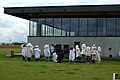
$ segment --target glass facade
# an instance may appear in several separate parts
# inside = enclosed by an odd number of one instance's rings
[[[70,36],[77,36],[75,37],[84,36],[109,36],[107,37],[112,36],[119,36],[120,38],[120,18],[31,18],[29,24],[29,36],[67,36],[65,37]]]

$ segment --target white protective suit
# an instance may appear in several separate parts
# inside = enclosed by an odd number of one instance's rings
[[[44,47],[44,56],[46,57],[50,57],[51,55],[49,48],[49,45],[46,44]]]
[[[53,61],[56,62],[57,62],[57,57],[59,56],[55,53],[57,52],[53,53]]]
[[[92,45],[91,50],[92,60],[96,60],[97,48],[95,44],[93,44],[93,47]]]
[[[25,44],[23,44],[21,45],[22,51],[22,56],[26,57],[24,56],[26,56],[26,52],[27,48],[22,46]]]
[[[86,48],[86,44],[82,44],[82,50],[81,55],[85,55],[87,51]]]
[[[96,53],[97,59],[98,60],[96,61],[101,62],[101,58],[100,55],[101,51],[101,47],[99,46],[98,45],[97,55]]]
[[[75,57],[75,54],[73,50],[70,50],[69,55],[69,60],[74,61]]]
[[[31,43],[28,43],[27,45],[27,49],[26,56],[30,58],[31,58],[31,57],[33,53],[33,47]]]
[[[76,52],[76,57],[80,57],[80,49],[78,45],[75,46]]]
[[[35,46],[34,52],[35,54],[35,59],[36,59],[40,58],[40,54],[41,50],[37,47],[39,46]]]
[[[54,46],[52,44],[50,47],[51,52],[53,53],[54,51]]]
[[[86,50],[87,52],[86,51],[86,56],[91,56],[91,53],[90,48],[92,47],[87,46]]]

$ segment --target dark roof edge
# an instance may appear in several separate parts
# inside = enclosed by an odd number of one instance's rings
[[[89,7],[102,6],[120,6],[120,4],[100,4],[96,5],[67,5],[55,6],[32,6],[20,7],[2,7],[5,8],[9,8],[7,9],[11,8],[13,9],[16,8],[51,8],[64,7]]]

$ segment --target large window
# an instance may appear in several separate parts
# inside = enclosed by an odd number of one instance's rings
[[[61,36],[62,33],[61,28],[61,18],[54,18],[54,36]]]
[[[37,36],[45,36],[46,32],[45,25],[45,18],[38,18],[38,28],[39,26],[40,30],[38,30],[40,34],[40,35]]]
[[[70,36],[78,36],[78,29],[79,31],[78,26],[78,18],[71,18],[71,23],[70,32]]]
[[[116,22],[115,24],[115,18],[107,18],[107,27],[106,25],[107,29],[107,36],[115,36],[115,26]]]
[[[97,23],[96,18],[88,18],[88,36],[96,36],[97,24],[96,26]]]
[[[75,36],[79,37],[80,36],[90,36],[88,37],[95,36],[120,36],[120,18],[31,18],[29,24],[29,35],[32,36],[67,36],[65,37],[70,36]]]
[[[106,34],[106,18],[98,18],[97,21],[97,35],[100,36],[105,36]]]
[[[87,36],[87,18],[79,18],[79,36]]]
[[[46,18],[46,25],[45,23],[46,29],[46,36],[53,36],[53,31],[54,27],[53,22],[53,18]]]
[[[117,36],[120,36],[120,18],[117,18],[117,19],[116,23],[117,22],[116,26],[117,30],[116,28],[117,34]]]
[[[70,18],[62,18],[62,36],[69,36],[70,34]]]
[[[30,25],[29,30],[30,28],[29,32],[30,30],[30,34],[28,35],[33,36],[37,36],[37,19],[36,18],[32,18],[30,21]]]

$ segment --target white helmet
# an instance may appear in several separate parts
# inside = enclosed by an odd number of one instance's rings
[[[27,46],[32,47],[32,44],[30,43],[28,43]]]
[[[38,48],[38,45],[34,46],[37,48]]]
[[[82,44],[82,47],[86,47],[86,44]]]
[[[79,48],[79,45],[74,46],[77,48]]]
[[[97,45],[93,44],[93,48],[94,47]]]

